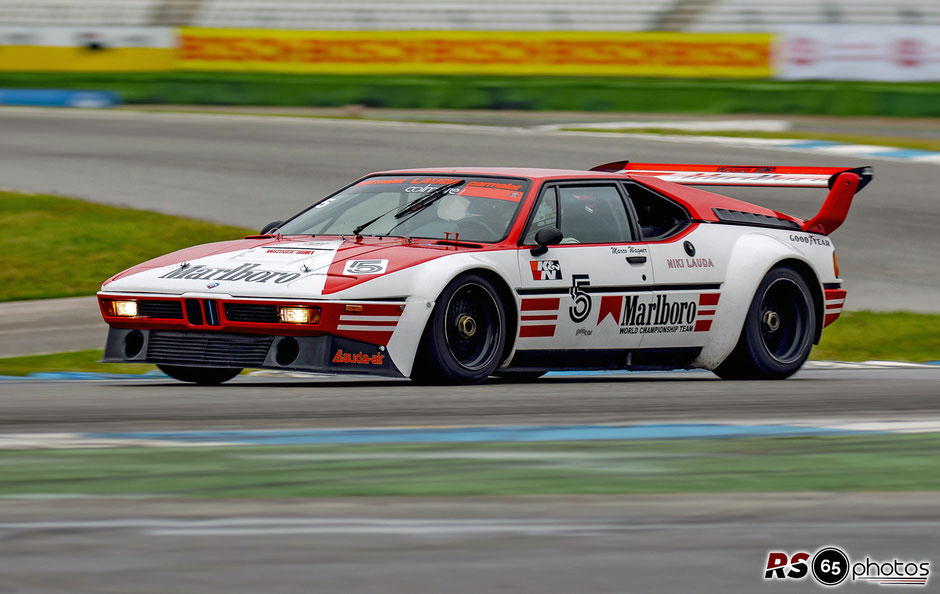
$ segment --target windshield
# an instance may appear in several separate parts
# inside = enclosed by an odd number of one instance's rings
[[[370,177],[320,202],[283,225],[278,232],[284,234],[337,235],[352,235],[358,227],[363,226],[362,235],[389,235],[492,243],[505,239],[530,184],[524,179],[471,176],[439,177],[420,175],[399,175]],[[451,184],[455,186],[425,208],[401,215],[402,211],[438,188]]]

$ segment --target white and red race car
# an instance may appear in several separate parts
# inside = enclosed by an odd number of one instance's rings
[[[423,382],[475,383],[495,374],[523,381],[557,369],[710,369],[723,378],[786,378],[800,368],[825,327],[839,316],[845,298],[830,233],[843,223],[854,195],[872,179],[871,169],[646,164],[620,161],[587,171],[502,168],[441,168],[371,173],[284,222],[271,223],[259,235],[180,250],[133,267],[107,279],[97,297],[109,329],[104,361],[153,363],[178,380],[208,384],[222,383],[246,368],[404,376]],[[692,187],[704,185],[830,188],[820,212],[808,221]]]

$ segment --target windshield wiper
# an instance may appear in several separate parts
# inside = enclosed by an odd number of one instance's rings
[[[463,184],[465,180],[461,179],[439,187],[431,191],[426,195],[414,201],[395,214],[395,218],[401,218],[409,214],[416,214],[429,206],[447,194],[448,191]]]
[[[400,218],[411,212],[417,213],[418,212],[446,194],[447,191],[464,183],[465,180],[461,179],[446,185],[436,188],[424,196],[419,198],[412,202],[395,214],[395,218]],[[399,207],[397,206],[356,227],[353,232],[356,237],[360,237],[363,230]]]
[[[390,213],[397,208],[397,206],[384,212],[378,216],[354,228],[353,233],[357,238],[361,237],[361,231],[383,217]]]

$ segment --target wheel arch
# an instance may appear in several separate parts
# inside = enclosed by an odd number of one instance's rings
[[[461,383],[482,381],[500,367],[506,359],[515,337],[517,310],[509,284],[498,272],[484,267],[467,267],[454,273],[435,296],[433,312],[427,318],[421,333],[421,337],[416,347],[416,356],[424,352],[425,357],[418,362],[413,362],[409,375],[411,379],[420,383]],[[495,292],[493,306],[501,306],[503,318],[501,322],[504,335],[502,350],[488,350],[486,369],[471,370],[471,377],[462,377],[460,373],[454,371],[454,363],[458,366],[463,365],[458,361],[454,361],[455,355],[446,353],[448,347],[442,346],[442,342],[447,343],[446,335],[439,331],[435,322],[438,308],[449,309],[448,305],[443,298],[445,294],[454,295],[449,287],[458,287],[468,280],[485,290],[487,294]],[[479,285],[479,283],[487,283],[491,288]]]
[[[507,323],[507,343],[514,343],[518,308],[510,288],[512,272],[506,262],[484,260],[476,254],[455,254],[426,262],[407,271],[398,290],[407,297],[408,304],[399,323],[399,328],[407,331],[395,331],[388,345],[389,353],[404,376],[410,377],[414,366],[420,344],[432,314],[433,308],[446,287],[456,279],[467,274],[478,274],[494,283],[498,290],[500,301],[506,309]],[[512,259],[507,262],[516,267],[515,252],[512,252]]]
[[[818,340],[821,330],[820,308],[823,303],[819,277],[812,263],[793,246],[774,235],[764,232],[755,232],[742,235],[735,243],[721,290],[721,295],[712,329],[694,366],[713,370],[730,355],[737,344],[744,326],[745,317],[759,285],[763,279],[773,268],[783,265],[793,268],[804,278],[811,289],[817,318],[814,340]]]

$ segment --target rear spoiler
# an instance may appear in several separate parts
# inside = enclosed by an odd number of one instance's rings
[[[817,215],[800,226],[804,231],[827,234],[838,228],[845,220],[854,195],[868,185],[874,175],[871,167],[850,168],[838,167],[801,167],[702,165],[635,163],[627,161],[616,161],[594,167],[590,170],[656,178],[683,185],[804,188],[828,188],[830,192]]]

